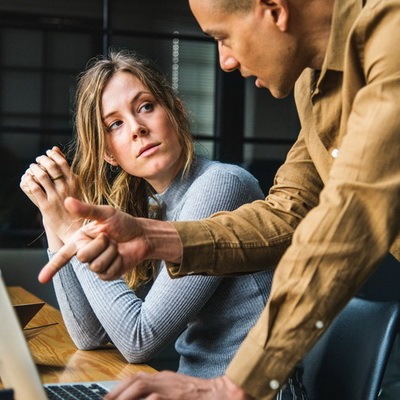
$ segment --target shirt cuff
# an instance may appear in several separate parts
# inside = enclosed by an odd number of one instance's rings
[[[226,374],[232,381],[243,389],[248,394],[260,400],[274,400],[278,392],[286,383],[290,375],[291,371],[285,368],[286,362],[282,359],[265,351],[249,334],[240,347],[227,369]]]
[[[213,267],[215,260],[215,248],[214,239],[207,225],[199,221],[191,221],[187,222],[175,221],[174,222],[170,222],[176,229],[180,237],[183,247],[183,251],[182,260],[180,264],[168,262],[166,264],[171,277],[178,277],[193,274],[204,274],[213,273]],[[195,242],[193,239],[195,236]]]

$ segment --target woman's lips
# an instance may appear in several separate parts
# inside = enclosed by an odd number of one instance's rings
[[[138,158],[142,156],[145,157],[151,155],[155,152],[156,152],[159,146],[159,144],[158,143],[154,143],[142,147],[139,151],[137,158],[138,156]]]

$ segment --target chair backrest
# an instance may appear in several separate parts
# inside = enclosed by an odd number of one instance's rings
[[[304,382],[310,400],[377,400],[386,366],[392,345],[400,325],[400,302],[385,302],[373,301],[360,298],[353,298],[335,319],[324,334],[303,360],[304,368]]]

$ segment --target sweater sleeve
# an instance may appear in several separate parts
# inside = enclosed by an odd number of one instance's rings
[[[57,299],[65,324],[70,335],[76,346],[80,349],[88,349],[98,347],[108,342],[109,340],[107,335],[92,309],[85,295],[71,263],[69,263],[57,273],[53,280],[53,283]],[[49,258],[53,255],[48,252]],[[73,263],[79,262],[76,259]]]
[[[57,291],[63,291],[65,296],[69,298],[62,310],[68,328],[79,348],[92,349],[109,340],[119,349],[128,362],[137,363],[144,362],[155,356],[162,348],[177,337],[187,326],[190,320],[194,318],[217,288],[222,278],[207,276],[191,276],[176,280],[170,278],[163,262],[160,272],[144,300],[140,299],[121,279],[110,282],[102,281],[83,264],[79,263],[76,258],[72,260],[73,267],[68,266],[69,280],[74,272],[78,284],[73,283],[72,288],[63,274],[58,277],[61,282],[57,284]],[[239,167],[227,170],[222,166],[208,171],[194,181],[174,210],[176,219],[197,219],[206,217],[219,210],[232,210],[247,202],[263,196],[256,180]],[[77,315],[77,310],[84,310],[81,315]],[[90,316],[85,322],[85,313]]]

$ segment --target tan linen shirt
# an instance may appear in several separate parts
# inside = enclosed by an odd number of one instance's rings
[[[357,291],[389,249],[396,258],[400,258],[400,59],[398,48],[400,41],[400,0],[369,0],[364,7],[361,0],[342,0],[335,3],[330,42],[321,72],[305,70],[296,85],[295,94],[302,129],[284,164],[277,173],[274,186],[265,200],[246,205],[231,213],[221,213],[200,222],[174,222],[184,246],[183,259],[181,265],[169,264],[171,277],[194,273],[224,274],[254,271],[278,264],[269,302],[254,328],[250,332],[227,370],[227,375],[250,394],[259,399],[272,399],[280,385],[284,384],[290,372],[324,331],[338,312]]]

